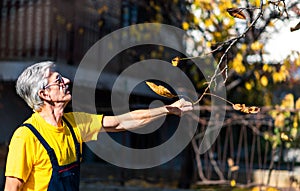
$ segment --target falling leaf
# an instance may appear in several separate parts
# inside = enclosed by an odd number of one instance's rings
[[[292,32],[293,32],[300,29],[300,21],[295,27],[291,27],[290,30]]]
[[[176,57],[172,59],[172,65],[176,67],[179,63],[180,59],[180,57]]]
[[[172,94],[168,89],[161,85],[157,85],[151,82],[146,81],[146,84],[157,94],[164,97],[171,98],[177,97],[177,96]]]
[[[260,110],[260,108],[255,106],[248,107],[244,104],[233,104],[232,106],[234,110],[237,110],[243,112],[243,113],[254,114],[258,113]]]
[[[242,11],[244,10],[241,8],[228,8],[227,11],[230,15],[236,18],[242,19],[246,19],[246,17],[244,13]]]

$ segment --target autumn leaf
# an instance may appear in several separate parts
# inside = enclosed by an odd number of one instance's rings
[[[260,108],[255,106],[251,106],[250,108],[249,106],[247,111],[249,111],[247,113],[255,114],[259,112],[260,112]]]
[[[248,107],[244,104],[233,104],[232,106],[234,110],[240,111],[244,113],[253,114],[255,114],[259,112],[260,110],[260,108],[255,106]]]
[[[246,107],[245,104],[234,104],[232,105],[234,110],[240,110],[245,107]]]
[[[281,140],[286,141],[293,141],[293,139],[283,132],[281,132],[280,135]]]
[[[291,27],[290,30],[292,32],[293,32],[300,29],[300,21],[295,27]]]
[[[246,17],[244,13],[242,11],[244,10],[241,8],[228,8],[227,11],[231,16],[237,18],[242,19],[246,19]]]
[[[172,59],[172,65],[176,67],[179,63],[180,59],[180,57],[176,57]]]
[[[177,97],[177,96],[172,94],[168,89],[161,85],[157,85],[151,82],[146,81],[146,83],[152,90],[153,91],[157,94],[164,97],[171,98]]]
[[[258,113],[260,110],[260,108],[255,106],[252,106],[248,107],[244,104],[235,104],[217,95],[209,93],[204,93],[204,95],[210,95],[218,98],[232,105],[233,109],[239,111],[244,112],[242,113],[254,114]],[[195,102],[196,104],[199,100]]]

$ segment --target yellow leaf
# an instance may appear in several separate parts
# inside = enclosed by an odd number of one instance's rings
[[[248,90],[251,90],[252,88],[252,86],[250,82],[246,82],[245,84],[245,88]]]
[[[255,6],[258,7],[260,6],[260,2],[263,0],[255,0]]]
[[[272,76],[274,83],[281,82],[281,77],[279,73],[278,72],[274,72],[272,75]]]
[[[284,126],[285,117],[284,116],[281,112],[275,119],[274,123],[275,127],[279,128],[283,128]]]
[[[269,70],[269,65],[268,64],[264,64],[262,69],[265,73],[266,72]]]
[[[260,108],[255,106],[250,106],[252,107],[248,107],[248,109],[246,113],[255,114],[259,112],[260,112]]]
[[[233,104],[233,109],[238,110],[242,110],[245,106],[246,108],[245,104]]]
[[[300,99],[299,97],[296,101],[295,105],[295,109],[300,109]]]
[[[260,82],[262,85],[262,86],[266,87],[268,84],[268,78],[266,76],[262,76],[260,80]]]
[[[297,128],[298,126],[298,119],[297,114],[293,119],[293,128]]]
[[[230,183],[231,187],[235,187],[236,185],[236,181],[235,180],[231,180]]]
[[[288,142],[293,141],[293,139],[283,132],[281,132],[280,137],[283,141],[290,141]]]
[[[246,51],[247,47],[247,45],[246,44],[242,44],[240,49],[242,50],[240,51]]]
[[[208,41],[207,40],[206,45],[209,49],[212,45],[212,43]]]
[[[291,137],[295,139],[297,135],[298,129],[298,123],[297,126],[293,127],[290,132]]]
[[[201,5],[201,1],[199,0],[195,0],[194,3],[195,6],[197,7]]]
[[[188,30],[189,28],[189,24],[187,22],[183,22],[182,25],[183,30]]]
[[[295,61],[295,65],[299,67],[300,65],[300,55]]]
[[[172,94],[168,89],[163,86],[154,84],[154,83],[146,81],[146,83],[152,90],[153,91],[157,94],[164,97],[171,98],[177,97],[177,96]]]
[[[243,9],[239,8],[228,8],[227,11],[230,15],[236,18],[242,19],[246,19],[246,17],[243,12]]]
[[[238,53],[234,59],[233,58],[232,64],[232,68],[239,74],[241,74],[245,72],[246,71],[246,67],[243,65],[242,60],[243,62],[243,58],[242,54]]]
[[[178,66],[180,59],[180,57],[176,57],[172,59],[172,65],[176,67],[177,66]]]
[[[200,21],[197,17],[194,17],[193,20],[195,25],[199,25]]]
[[[211,19],[206,19],[204,22],[205,26],[208,27],[212,25],[213,25],[213,23]]]
[[[268,26],[273,27],[275,26],[274,22],[272,21],[270,21],[268,25]]]
[[[251,44],[251,49],[255,51],[258,51],[262,49],[263,48],[263,44],[257,41],[255,41],[255,42]]]
[[[255,106],[248,107],[244,104],[233,104],[232,106],[234,110],[237,110],[243,112],[243,113],[254,114],[258,113],[260,110],[260,108]]]
[[[254,76],[255,74],[256,79],[260,79],[260,73],[258,71],[254,71]]]
[[[266,191],[281,191],[279,189],[271,187],[267,187]]]
[[[284,108],[293,109],[294,107],[294,95],[290,93],[286,95],[285,96],[282,101],[281,106]]]

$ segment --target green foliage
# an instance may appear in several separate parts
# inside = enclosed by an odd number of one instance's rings
[[[274,127],[273,132],[265,132],[264,134],[264,138],[272,143],[272,147],[274,149],[283,143],[286,148],[299,148],[300,144],[299,138],[300,138],[299,128],[300,128],[299,124],[300,122],[300,98],[298,98],[295,103],[293,94],[287,94],[282,101],[280,105],[277,105],[275,109],[270,112],[270,115],[273,117],[274,121]]]

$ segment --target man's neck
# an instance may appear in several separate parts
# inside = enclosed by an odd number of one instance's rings
[[[52,125],[57,127],[61,127],[62,125],[62,117],[64,113],[64,108],[62,107],[52,107],[54,106],[49,107],[45,106],[47,107],[43,107],[41,111],[39,113],[41,117],[45,119],[46,122]]]

